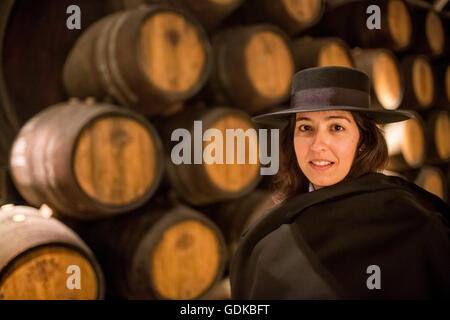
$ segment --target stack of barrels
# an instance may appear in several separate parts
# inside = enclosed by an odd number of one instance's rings
[[[25,68],[29,63],[24,54],[33,50],[32,43],[25,42],[26,34],[20,23],[23,18],[39,19],[27,1],[4,2],[0,22],[0,49],[5,67],[0,76],[1,122],[10,123],[3,127],[14,140],[1,140],[9,168],[0,170],[0,200],[4,203],[13,201],[24,206],[4,206],[0,211],[0,234],[8,238],[0,244],[0,299],[101,299],[105,297],[128,299],[230,299],[229,267],[242,233],[274,206],[271,193],[260,173],[258,130],[250,116],[288,105],[292,75],[302,69],[319,66],[341,66],[357,68],[367,73],[372,81],[372,108],[414,110],[416,117],[407,121],[383,126],[390,158],[386,173],[401,176],[448,201],[450,169],[450,73],[448,21],[432,8],[403,0],[375,0],[370,3],[380,10],[380,16],[367,14],[367,1],[351,0],[109,0],[101,3],[79,0],[82,20],[82,30],[65,29],[66,7],[77,2],[63,0],[51,8],[46,5],[35,10],[62,11],[35,25],[42,30],[55,30],[54,41],[39,43],[39,50],[50,54],[37,55],[32,68]],[[229,129],[244,132],[244,140],[228,134]],[[8,178],[21,196],[10,196]],[[76,288],[75,272],[80,274],[80,289]],[[50,208],[54,216],[48,217],[42,208]],[[48,81],[41,81],[47,69]],[[19,46],[30,50],[13,50]]]

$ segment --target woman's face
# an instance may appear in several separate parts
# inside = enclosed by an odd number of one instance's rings
[[[344,179],[349,172],[351,168],[359,139],[359,131],[356,123],[351,113],[347,111],[339,110],[330,110],[332,111],[302,112],[296,114],[296,122],[294,134],[294,147],[298,163],[302,171],[307,178],[314,186],[316,190],[326,186],[329,186],[337,183]]]

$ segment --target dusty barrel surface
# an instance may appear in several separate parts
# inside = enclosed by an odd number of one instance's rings
[[[321,32],[326,35],[339,37],[346,40],[351,47],[372,48],[379,48],[383,47],[396,52],[400,52],[409,49],[414,38],[413,20],[409,9],[405,1],[399,0],[374,0],[369,3],[364,0],[327,0],[326,12],[320,23]],[[380,28],[369,29],[369,26],[377,21],[371,18],[375,11],[367,9],[372,5],[376,5],[380,10]]]
[[[147,115],[152,116],[162,113],[168,105],[187,99],[199,91],[208,78],[211,64],[211,50],[208,38],[199,24],[183,9],[161,4],[155,4],[117,13],[103,18],[87,29],[79,39],[66,60],[63,77],[65,87],[69,95],[81,97],[93,96],[100,100],[106,97],[112,97],[121,104],[129,106]]]
[[[194,0],[110,0],[115,11],[137,8],[144,5],[165,4],[171,4],[169,5],[180,7],[187,10],[195,16],[195,17],[208,32],[212,32],[222,21],[225,18],[240,6],[244,0],[200,0],[202,1]]]
[[[422,167],[414,180],[414,184],[415,183],[424,189],[434,194],[439,197],[445,201],[447,200],[447,191],[448,187],[445,175],[438,167],[425,166]]]
[[[128,215],[117,217],[88,225],[81,233],[97,255],[104,267],[106,278],[108,282],[111,296],[129,299],[196,299],[207,293],[222,276],[226,257],[225,243],[222,234],[214,223],[201,213],[182,205],[170,205],[166,203],[158,206],[153,204]]]
[[[175,2],[180,4],[184,6],[190,10],[200,22],[207,30],[212,30],[217,27],[224,18],[230,14],[235,10],[242,4],[243,0],[206,0],[202,1],[194,0],[175,0]]]
[[[2,239],[0,246],[0,299],[14,300],[73,299],[77,300],[100,299],[104,298],[104,285],[103,274],[96,259],[89,248],[73,231],[57,220],[52,218],[45,218],[39,214],[39,210],[24,206],[16,206],[8,207],[4,206],[0,211],[0,235]],[[79,274],[79,279],[71,278]]]
[[[401,63],[401,71],[403,74],[405,89],[404,98],[402,104],[406,109],[424,110],[430,108],[433,104],[435,100],[435,78],[430,59],[424,55],[411,55],[404,58]]]
[[[425,160],[426,155],[425,134],[424,124],[422,118],[415,112],[415,117],[405,121],[389,124],[383,126],[386,142],[388,147],[389,159],[389,163],[387,169],[400,172],[421,167]]]
[[[368,49],[364,50],[354,50],[353,55],[356,68],[360,69],[368,74],[371,80],[371,88],[372,103],[375,107],[387,109],[391,110],[399,107],[403,99],[404,93],[404,86],[398,62],[395,56],[391,51],[384,49]]]
[[[302,69],[312,67],[337,66],[342,66],[351,68],[354,66],[352,54],[345,42],[338,38],[319,38],[303,37],[294,40],[292,44],[294,53],[295,61],[297,69]]]
[[[322,16],[325,5],[323,0],[282,0],[278,1],[266,0],[246,0],[242,6],[241,13],[242,18],[248,23],[259,23],[264,22],[279,26],[281,28],[290,35],[294,35],[306,30],[316,24]]]
[[[432,10],[410,5],[410,9],[412,10],[416,27],[415,42],[413,51],[417,53],[424,54],[434,59],[442,57],[445,53],[449,44],[448,41],[448,34],[447,34],[442,20],[438,13]]]
[[[12,178],[20,194],[31,204],[38,206],[45,202],[60,213],[74,218],[85,219],[101,218],[128,211],[141,205],[150,198],[159,184],[164,168],[162,146],[156,130],[143,118],[131,111],[111,105],[72,101],[53,106],[43,111],[34,117],[22,128],[12,147],[10,162]]]
[[[426,129],[427,161],[427,163],[434,164],[441,164],[446,162],[450,160],[450,112],[446,110],[435,110],[428,116],[425,123]]]
[[[216,107],[209,109],[199,109],[178,114],[170,119],[166,125],[162,134],[170,158],[168,161],[167,172],[170,183],[180,197],[189,203],[197,205],[206,204],[238,197],[252,191],[261,180],[257,131],[247,114],[237,109]],[[178,129],[183,130],[188,136],[189,140],[176,134]],[[231,135],[227,135],[227,130],[232,131]]]
[[[354,30],[357,44],[363,47],[368,47],[373,48],[380,47],[384,47],[394,51],[403,51],[409,48],[413,39],[413,23],[410,12],[404,1],[398,0],[383,0],[379,1],[371,1],[370,5],[377,5],[380,9],[381,29],[369,29],[366,25],[368,17],[366,11],[369,4],[365,2],[358,4],[358,14],[355,15],[355,20]]]
[[[295,70],[295,65],[290,40],[282,30],[272,25],[252,25],[254,26],[236,27],[226,29],[216,34],[213,39],[214,64],[209,87],[210,101],[218,103],[230,103],[250,112],[258,112],[286,100],[289,95],[291,80]]]

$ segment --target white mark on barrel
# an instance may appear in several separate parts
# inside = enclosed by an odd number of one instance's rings
[[[14,204],[4,204],[6,205],[2,205],[0,208],[1,210],[8,211],[13,209],[14,208]]]
[[[53,215],[53,211],[48,205],[44,204],[42,204],[39,210],[40,215],[45,218],[47,219],[51,217]]]
[[[17,214],[13,216],[12,219],[15,222],[23,222],[25,220],[25,216],[22,214]]]

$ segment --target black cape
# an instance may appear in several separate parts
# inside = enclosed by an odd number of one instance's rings
[[[377,173],[369,173],[349,181],[342,181],[337,184],[308,193],[296,195],[261,218],[242,234],[239,246],[230,266],[230,275],[232,299],[413,299],[450,298],[450,234],[449,223],[450,207],[440,198],[401,178]],[[369,279],[375,272],[367,267],[373,265],[379,267],[380,289],[372,289],[373,278]]]

